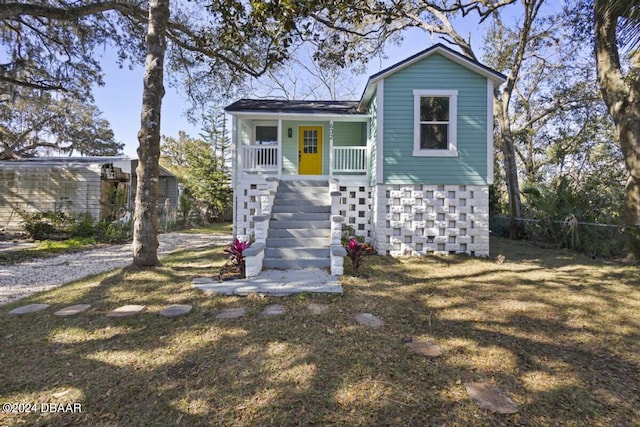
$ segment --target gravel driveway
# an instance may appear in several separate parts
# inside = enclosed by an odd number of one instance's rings
[[[48,290],[90,275],[114,270],[131,264],[132,256],[131,244],[112,246],[42,259],[37,259],[13,265],[0,266],[0,306],[40,291]],[[229,235],[170,233],[159,235],[159,256],[181,249],[200,247],[211,245],[224,245],[232,239]]]

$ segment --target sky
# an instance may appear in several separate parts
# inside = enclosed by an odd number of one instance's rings
[[[116,140],[125,144],[124,154],[131,157],[137,157],[136,150],[138,146],[137,135],[140,128],[140,119],[144,70],[141,66],[131,70],[127,68],[118,68],[115,61],[115,56],[107,52],[102,61],[105,85],[92,88],[96,104],[111,125]],[[353,77],[356,94],[361,94],[364,89],[368,76],[394,64],[438,42],[435,38],[430,38],[428,34],[421,30],[413,30],[405,36],[401,45],[388,45],[385,52],[387,59],[370,61],[364,74]],[[185,115],[189,103],[186,96],[173,87],[166,85],[166,93],[162,102],[161,135],[177,137],[179,131],[185,131],[189,136],[197,137],[202,131],[201,127],[190,124]],[[461,34],[471,34],[472,46],[478,46],[482,39],[482,30],[478,25],[476,17],[471,17],[462,22],[464,31],[459,30]]]

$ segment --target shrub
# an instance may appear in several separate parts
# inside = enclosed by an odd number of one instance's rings
[[[94,235],[97,241],[115,244],[120,243],[124,243],[129,240],[130,234],[130,223],[126,222],[105,222],[103,221],[95,224],[95,230]]]
[[[81,237],[79,238],[88,237],[93,237],[95,234],[95,227],[94,223],[92,219],[89,215],[83,215],[76,218],[75,222],[71,225],[70,230],[72,237]]]
[[[30,237],[36,240],[46,240],[54,238],[60,239],[61,237],[72,238],[93,238],[97,241],[107,243],[123,243],[129,240],[130,235],[131,221],[116,221],[112,222],[104,221],[94,223],[92,219],[89,215],[81,215],[75,218],[63,212],[54,212],[50,211],[38,212],[27,212],[23,210],[17,210],[22,219],[23,227]]]
[[[39,212],[27,212],[23,210],[16,210],[22,219],[22,224],[24,229],[31,238],[38,240],[44,240],[48,239],[56,234],[69,233],[74,221],[71,216],[60,211],[56,212],[49,211]]]

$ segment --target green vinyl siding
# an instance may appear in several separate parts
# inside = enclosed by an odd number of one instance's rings
[[[414,183],[486,185],[487,164],[487,79],[437,53],[402,69],[384,79],[384,144],[384,182],[388,184]],[[412,92],[417,90],[458,90],[457,107],[457,157],[413,157],[414,135],[414,96]]]
[[[362,146],[366,145],[366,122],[334,122],[334,146]]]
[[[291,121],[282,121],[282,155],[283,167],[282,174],[287,175],[297,175],[298,171],[298,158],[297,135],[298,126],[297,122]],[[288,129],[292,129],[292,137],[288,137]]]

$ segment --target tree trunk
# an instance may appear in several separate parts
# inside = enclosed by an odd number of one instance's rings
[[[137,150],[139,161],[136,171],[137,175],[137,182],[133,237],[133,265],[140,267],[148,267],[160,265],[157,254],[158,245],[158,190],[160,147],[160,131],[161,105],[164,94],[163,77],[163,67],[166,48],[165,32],[169,16],[169,0],[151,0],[149,7],[149,20],[146,38],[147,53],[145,67],[141,120],[141,128],[138,134],[139,146]]]
[[[509,237],[514,240],[523,238],[524,234],[524,228],[521,219],[521,199],[520,195],[518,171],[517,167],[515,149],[512,136],[507,132],[501,132],[502,150],[504,159],[505,179],[507,186],[509,213]]]
[[[508,200],[509,214],[509,237],[514,240],[523,238],[524,234],[524,228],[521,218],[521,202],[517,161],[514,140],[509,119],[509,114],[507,106],[510,98],[510,93],[503,93],[502,98],[496,89],[494,93],[494,115],[497,121],[500,133],[500,147],[503,153],[503,158]]]
[[[640,259],[640,102],[640,77],[638,77],[638,62],[632,62],[632,68],[626,77],[623,75],[618,53],[616,33],[618,17],[612,8],[607,6],[607,0],[596,0],[594,17],[595,35],[595,52],[597,64],[598,81],[605,103],[614,122],[616,135],[619,140],[624,157],[627,170],[629,174],[624,195],[624,217],[629,244],[629,249],[636,259]],[[638,53],[635,53],[634,61],[638,61]]]

